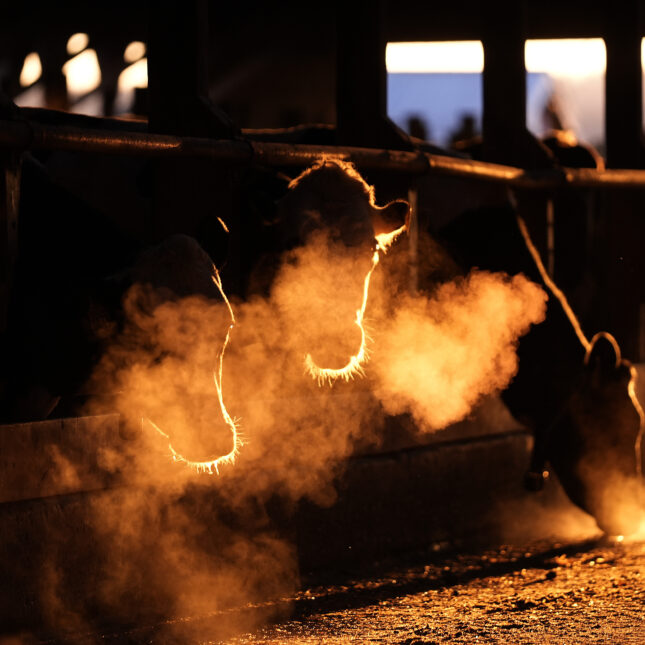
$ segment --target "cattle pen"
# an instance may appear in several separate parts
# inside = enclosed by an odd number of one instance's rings
[[[27,266],[36,256],[31,247],[44,220],[50,233],[63,221],[61,240],[52,235],[48,258],[69,255],[70,273],[95,279],[92,255],[104,257],[110,286],[125,273],[108,249],[113,229],[146,250],[177,234],[196,238],[213,260],[215,275],[232,300],[230,334],[235,344],[233,311],[259,301],[254,284],[273,241],[266,225],[290,178],[326,158],[351,163],[375,189],[378,201],[408,200],[412,212],[406,244],[407,286],[413,297],[420,289],[422,267],[433,264],[419,233],[433,234],[463,210],[485,208],[503,196],[525,219],[549,273],[581,310],[584,327],[611,330],[638,370],[645,361],[645,154],[643,132],[641,44],[645,33],[645,2],[630,0],[622,10],[589,7],[577,0],[560,3],[495,3],[486,10],[469,1],[462,17],[447,4],[358,0],[332,3],[321,18],[301,3],[289,2],[273,16],[254,4],[268,25],[244,20],[235,8],[222,9],[208,0],[166,0],[136,4],[124,38],[146,40],[147,78],[142,112],[126,117],[74,113],[58,66],[44,73],[46,107],[16,106],[18,69],[8,74],[0,91],[0,327],[2,358],[15,355],[15,338],[27,318],[35,321],[24,337],[48,325],[49,310],[28,303],[16,318],[31,271],[47,274],[47,266]],[[587,516],[570,504],[556,481],[536,501],[521,488],[534,436],[510,414],[495,391],[480,398],[480,407],[438,432],[421,435],[412,416],[383,411],[363,422],[374,427],[330,456],[319,492],[301,491],[293,484],[254,490],[240,501],[232,491],[249,487],[236,474],[173,486],[152,475],[154,458],[163,461],[163,478],[177,468],[161,450],[142,466],[134,451],[146,430],[143,412],[135,424],[118,409],[116,391],[64,381],[76,366],[73,345],[61,375],[65,391],[44,413],[29,414],[49,392],[24,368],[30,391],[0,408],[0,634],[36,642],[90,642],[99,638],[194,642],[229,637],[286,616],[306,599],[301,580],[318,580],[325,570],[368,566],[394,554],[429,548],[437,555],[478,541],[549,536],[560,528],[571,538],[571,523],[590,531]],[[466,149],[444,147],[405,133],[388,118],[386,51],[387,42],[478,40],[483,50],[481,135]],[[559,160],[527,128],[525,44],[528,39],[603,37],[606,50],[603,164],[578,168]],[[311,45],[293,35],[293,47],[303,47],[314,70],[322,59],[333,93],[301,99],[316,114],[333,113],[332,124],[298,120],[287,125],[243,123],[251,108],[225,94],[251,69],[229,24],[248,36],[249,58],[262,57],[265,46],[278,62],[285,53],[258,36],[271,28],[288,42],[289,28],[311,34]],[[108,18],[75,2],[59,10],[37,1],[34,6],[58,37],[70,29],[98,33],[105,48],[120,24],[118,16]],[[15,4],[0,30],[0,64],[6,42],[11,65],[48,34],[44,26],[23,46],[29,16]],[[64,318],[42,337],[51,350],[32,370],[54,381],[76,328]],[[334,388],[326,405],[350,411],[368,397],[358,381],[347,394]],[[222,41],[215,49],[232,68],[235,51],[245,66],[231,82],[219,67],[213,84],[213,30]],[[266,400],[293,399],[278,410],[291,410],[318,393],[274,390]],[[42,186],[66,197],[24,226],[21,209],[45,206],[50,195]],[[7,359],[0,367],[3,393],[12,391],[16,365]],[[253,449],[252,408],[242,420],[243,439]],[[51,299],[67,303],[76,288],[62,283]],[[104,73],[105,97],[116,93],[116,73]],[[301,68],[290,80],[295,86],[309,75]],[[264,99],[251,85],[249,105]],[[106,228],[91,223],[97,214],[106,215]],[[271,463],[256,479],[273,478]],[[78,363],[100,362],[88,352]],[[119,1],[111,11],[125,12],[127,3]]]

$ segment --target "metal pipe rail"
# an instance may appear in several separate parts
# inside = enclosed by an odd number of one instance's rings
[[[645,170],[623,169],[604,170],[564,168],[530,171],[515,167],[429,153],[341,146],[332,146],[253,141],[246,139],[220,140],[202,138],[42,124],[23,120],[15,121],[0,120],[0,148],[27,150],[63,150],[152,157],[200,157],[228,163],[256,163],[274,166],[300,166],[310,164],[324,156],[339,158],[352,162],[364,169],[392,171],[415,175],[430,174],[454,176],[504,184],[518,188],[546,190],[567,186],[582,188],[645,188]]]

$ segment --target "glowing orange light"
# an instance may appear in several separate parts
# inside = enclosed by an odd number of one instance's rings
[[[643,436],[645,432],[645,414],[638,398],[636,391],[637,375],[637,371],[634,366],[630,366],[630,373],[631,377],[628,386],[628,394],[639,416],[640,423],[639,430],[635,446],[637,469],[637,473],[639,477],[642,475],[642,466],[641,447]]]
[[[372,264],[364,280],[362,306],[357,310],[355,324],[359,327],[361,334],[361,341],[358,352],[352,356],[346,365],[339,369],[323,368],[317,365],[310,354],[305,355],[305,371],[321,385],[327,384],[332,385],[334,381],[341,379],[347,381],[364,376],[364,365],[369,357],[367,347],[368,337],[364,327],[364,317],[368,301],[370,280],[372,275],[380,260],[379,252],[386,253],[397,238],[407,229],[407,224],[390,233],[375,235],[377,241],[376,248],[372,257]]]
[[[149,418],[145,419],[155,430],[169,441],[168,447],[174,461],[182,463],[199,473],[218,474],[220,466],[233,465],[243,444],[237,421],[231,417],[226,408],[223,397],[222,381],[223,363],[224,355],[230,339],[230,334],[236,323],[235,317],[229,301],[225,294],[219,274],[214,265],[212,279],[219,291],[228,309],[231,322],[227,330],[226,336],[219,354],[217,368],[213,373],[213,377],[222,416],[232,435],[232,448],[228,453],[219,457],[204,461],[194,461],[177,452],[171,442],[171,437]]]
[[[385,254],[402,233],[406,232],[408,227],[406,223],[399,228],[389,233],[383,233],[375,236],[377,243],[377,250],[381,251]]]

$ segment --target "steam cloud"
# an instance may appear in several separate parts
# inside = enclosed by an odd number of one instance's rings
[[[431,298],[407,296],[400,297],[395,314],[380,331],[372,367],[377,377],[376,393],[386,411],[391,414],[410,412],[422,430],[439,430],[465,417],[482,396],[504,388],[517,371],[516,345],[519,337],[527,332],[530,325],[541,322],[545,315],[546,295],[542,289],[519,274],[513,277],[474,270],[466,277],[442,285]]]
[[[100,456],[104,467],[122,470],[131,486],[93,502],[92,527],[100,554],[95,593],[88,603],[111,608],[153,606],[166,616],[203,614],[271,595],[287,594],[297,583],[295,556],[289,542],[275,532],[267,517],[266,504],[278,498],[287,507],[305,498],[324,505],[334,501],[334,480],[357,440],[377,442],[384,413],[410,412],[422,430],[436,430],[467,415],[480,398],[505,386],[517,370],[515,347],[519,336],[544,317],[546,294],[524,277],[478,272],[440,286],[432,296],[395,295],[383,265],[375,271],[367,308],[371,354],[364,379],[320,387],[304,372],[304,356],[310,352],[319,365],[341,367],[359,346],[360,332],[354,323],[372,253],[348,250],[318,233],[307,246],[285,255],[270,296],[232,303],[237,321],[224,361],[223,396],[230,414],[240,419],[244,443],[236,465],[225,467],[217,478],[198,475],[171,461],[166,440],[140,420],[147,416],[170,436],[175,449],[193,460],[205,460],[230,451],[230,431],[222,419],[213,382],[213,368],[230,320],[225,303],[197,296],[162,301],[145,284],[133,287],[124,303],[128,322],[120,339],[106,353],[93,378],[103,389],[118,392],[118,407],[134,431],[130,436],[126,458],[106,448]],[[60,606],[62,590],[50,588],[50,595]]]

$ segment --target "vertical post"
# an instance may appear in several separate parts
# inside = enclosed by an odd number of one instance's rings
[[[336,103],[337,125],[337,142],[342,145],[354,145],[366,147],[389,147],[403,149],[413,149],[408,139],[387,117],[387,74],[385,57],[386,41],[384,27],[386,8],[386,0],[352,0],[348,2],[336,1],[337,18]]]
[[[484,51],[483,94],[483,157],[485,161],[506,164],[528,169],[547,168],[553,165],[548,151],[526,129],[526,73],[525,58],[526,0],[520,0],[511,3],[499,0],[486,5],[486,19],[482,38]],[[534,242],[543,257],[547,251],[547,230],[545,218],[546,196],[517,191],[517,208],[526,222]]]
[[[502,3],[489,11],[483,39],[484,55],[483,90],[483,140],[485,161],[495,162],[526,167],[526,160],[523,156],[526,131],[526,91],[524,2],[520,1],[513,3]]]
[[[17,257],[18,245],[18,216],[20,185],[21,161],[20,154],[3,150],[0,154],[0,333],[6,331],[7,325],[14,265]]]
[[[598,282],[599,309],[606,328],[615,334],[621,345],[625,356],[633,360],[639,359],[640,313],[641,303],[645,301],[645,289],[643,285],[645,230],[642,215],[645,204],[645,194],[641,191],[613,191],[605,197],[599,236],[602,254],[597,261],[601,274]],[[643,168],[645,163],[642,129],[641,1],[627,0],[618,7],[606,10],[604,35],[607,52],[605,96],[605,126],[607,167],[612,168]]]
[[[67,83],[62,68],[68,58],[66,51],[66,42],[61,40],[56,30],[51,33],[44,36],[44,50],[48,55],[41,58],[42,64],[42,80],[45,90],[45,97],[46,107],[51,109],[66,110],[70,107],[67,92]]]
[[[149,122],[151,131],[155,132],[221,138],[231,137],[236,132],[233,124],[223,112],[211,104],[208,98],[208,2],[204,0],[158,0],[149,2],[148,64]]]
[[[103,95],[103,114],[106,116],[113,116],[114,102],[117,95],[118,87],[118,78],[123,68],[124,62],[123,56],[127,42],[122,38],[115,38],[113,34],[108,31],[101,30],[92,34],[92,43],[98,54],[102,78],[101,87],[101,91]]]
[[[640,4],[637,0],[621,3],[620,10],[608,8],[605,23],[605,40],[607,55],[605,95],[606,95],[605,115],[607,167],[613,168],[639,168],[643,165],[642,124],[642,82]]]
[[[151,132],[218,138],[230,138],[239,132],[225,114],[211,103],[208,97],[208,0],[149,0],[148,69],[149,128]],[[154,161],[155,185],[147,236],[154,242],[179,233],[193,236],[220,266],[232,246],[232,261],[227,264],[225,280],[228,288],[236,276],[235,269],[239,254],[239,224],[234,220],[233,195],[234,190],[233,173],[229,168],[205,159],[180,159]],[[218,220],[218,216],[228,224],[232,236],[226,236]]]

